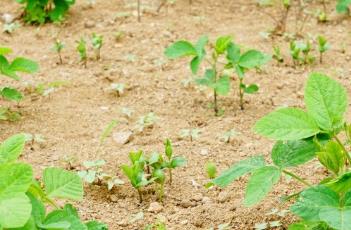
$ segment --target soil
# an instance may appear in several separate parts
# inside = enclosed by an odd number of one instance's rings
[[[71,9],[64,25],[47,24],[40,26],[23,25],[10,35],[4,33],[0,34],[0,44],[13,48],[15,56],[23,56],[39,61],[41,69],[39,73],[32,76],[26,75],[17,85],[25,91],[26,85],[62,81],[67,83],[46,97],[28,93],[17,109],[23,116],[18,122],[2,122],[0,126],[0,139],[3,140],[13,134],[22,132],[42,135],[46,141],[41,144],[28,145],[22,160],[33,164],[38,177],[46,166],[68,167],[65,158],[75,158],[73,164],[78,170],[80,164],[87,160],[103,159],[107,161],[105,170],[128,181],[121,173],[120,165],[128,163],[128,153],[133,150],[143,150],[147,153],[163,150],[163,142],[167,137],[173,141],[175,154],[187,157],[188,163],[186,167],[175,170],[173,185],[166,185],[166,195],[161,212],[153,213],[148,211],[150,205],[156,198],[151,187],[146,189],[143,203],[139,205],[137,193],[128,183],[110,191],[103,187],[85,185],[85,200],[76,204],[83,219],[95,219],[107,223],[110,229],[143,229],[146,225],[160,221],[165,222],[167,229],[209,229],[228,222],[230,229],[253,229],[255,224],[278,220],[282,225],[275,229],[284,229],[295,219],[291,213],[283,217],[268,214],[274,208],[281,210],[288,209],[288,204],[280,203],[280,197],[298,191],[302,187],[294,181],[283,179],[262,203],[252,208],[246,208],[242,205],[247,177],[242,178],[224,189],[215,188],[207,190],[202,186],[208,182],[204,169],[205,162],[215,162],[220,172],[234,163],[254,155],[263,154],[268,161],[273,142],[257,135],[251,129],[257,119],[278,107],[285,106],[303,107],[303,86],[309,73],[315,71],[323,72],[337,79],[350,90],[349,64],[350,56],[350,20],[336,16],[334,2],[327,6],[330,22],[321,25],[311,17],[306,23],[302,34],[306,37],[324,34],[333,47],[325,55],[323,64],[293,67],[289,56],[288,43],[282,36],[273,40],[264,38],[261,33],[274,27],[274,21],[259,9],[255,1],[237,0],[233,1],[225,0],[211,1],[197,0],[190,6],[187,0],[181,0],[155,14],[159,1],[146,1],[142,21],[138,24],[134,5],[120,0],[108,1],[97,0],[93,7],[89,7],[86,1],[79,0]],[[221,35],[232,35],[237,43],[272,54],[272,44],[279,44],[286,60],[285,64],[278,64],[273,60],[259,72],[249,72],[246,81],[259,83],[260,90],[257,94],[246,96],[245,110],[239,110],[236,86],[238,82],[234,80],[230,95],[219,98],[219,104],[225,113],[217,118],[209,107],[212,97],[212,92],[197,89],[193,84],[185,88],[181,82],[191,75],[186,60],[169,61],[163,54],[164,48],[177,39],[188,39],[195,42],[201,34],[208,34],[212,40]],[[117,144],[109,137],[98,152],[99,137],[106,126],[114,119],[120,121],[114,132],[133,130],[139,117],[153,111],[159,118],[154,127],[133,135],[133,139],[127,144]],[[90,58],[87,69],[80,65],[75,42],[84,36],[88,40],[93,32],[103,35],[105,43],[101,52],[102,58],[99,62]],[[312,162],[293,171],[314,183],[324,174],[316,162]],[[7,13],[18,16],[21,12],[20,5],[12,0],[0,0],[0,15]],[[51,50],[56,36],[66,44],[63,53],[64,64],[59,66],[57,54]],[[178,137],[181,129],[197,128],[201,130],[199,138],[192,141]],[[112,83],[125,83],[126,91],[119,97],[105,90]],[[232,128],[239,133],[228,144],[221,141],[219,137]],[[132,118],[126,118],[121,111],[124,106],[133,110]],[[288,31],[294,32],[294,13],[288,20]],[[114,36],[116,31],[123,31],[125,36],[117,43]],[[139,212],[144,212],[143,220],[129,221]],[[1,84],[15,84],[2,77]],[[126,12],[132,13],[130,17],[117,17]],[[323,6],[315,4],[311,7],[316,10]],[[272,9],[266,9],[274,15],[279,13]],[[0,100],[1,105],[14,106]],[[93,57],[93,51],[89,49],[89,55]]]

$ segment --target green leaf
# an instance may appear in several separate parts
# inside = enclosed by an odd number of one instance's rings
[[[213,180],[213,183],[221,187],[225,187],[227,186],[233,181],[244,175],[249,173],[257,169],[262,167],[266,164],[265,163],[263,156],[255,156],[248,159],[240,161],[232,166],[228,169],[221,173],[221,175]]]
[[[226,51],[228,46],[232,41],[232,37],[230,36],[224,36],[220,37],[216,40],[215,49],[217,53],[218,54],[222,54]]]
[[[31,204],[29,198],[23,193],[14,193],[10,196],[6,197],[1,197],[0,200],[0,226],[1,226],[6,229],[11,228],[17,228],[21,227],[25,225],[29,219],[31,214]]]
[[[182,40],[184,41],[178,41],[169,46],[165,51],[165,54],[168,58],[173,59],[181,57],[192,56],[197,56],[197,51],[196,49],[190,42],[186,41]]]
[[[224,75],[220,77],[214,85],[214,90],[220,95],[227,95],[229,93],[230,89],[230,77],[228,75]]]
[[[90,221],[86,223],[87,229],[88,230],[108,230],[108,228],[106,224],[95,221]]]
[[[0,45],[0,55],[6,55],[12,53],[12,49],[7,47],[1,47]]]
[[[33,73],[38,71],[39,67],[37,63],[31,60],[25,58],[19,57],[15,59],[14,59],[12,63],[11,63],[9,68],[13,71],[18,71],[28,73]]]
[[[332,131],[336,129],[342,125],[343,121],[343,117],[348,105],[347,98],[346,90],[342,85],[325,75],[317,73],[313,73],[309,76],[305,90],[305,102],[307,109],[308,113],[313,117],[319,126],[322,130]]]
[[[235,63],[239,62],[240,56],[240,47],[237,45],[231,42],[227,47],[227,58],[230,62]]]
[[[312,140],[294,140],[292,141],[286,141],[288,142],[279,141],[275,144],[272,150],[272,157],[273,163],[277,166],[281,168],[294,167],[305,163],[311,160],[316,156],[316,152],[318,151],[318,147],[314,143]]]
[[[347,172],[339,177],[325,184],[325,186],[329,187],[330,188],[334,191],[338,193],[345,193],[350,191],[351,189],[351,172]]]
[[[10,197],[12,194],[25,193],[28,189],[31,183],[32,183],[33,173],[31,166],[26,164],[20,163],[15,163],[11,164],[4,164],[0,165],[0,201],[2,197]]]
[[[220,77],[216,80],[215,77],[215,71],[212,69],[208,69],[208,71],[207,69],[203,78],[196,79],[195,82],[200,85],[204,85],[214,90],[219,94],[222,95],[227,95],[230,90],[230,77],[225,75]]]
[[[55,210],[48,214],[43,224],[43,225],[48,226],[53,225],[60,226],[64,226],[63,229],[72,230],[87,230],[87,227],[83,224],[79,218],[75,209],[70,204],[66,204],[64,208],[62,209]]]
[[[336,9],[338,13],[345,13],[345,14],[349,12],[349,5],[351,4],[351,0],[338,0],[337,2]]]
[[[259,51],[255,50],[250,50],[241,55],[241,56],[238,62],[238,65],[247,69],[250,69],[262,66],[270,60],[270,57]]]
[[[253,171],[250,179],[246,188],[246,192],[245,197],[244,204],[249,207],[256,204],[262,200],[271,190],[274,184],[275,185],[279,180],[281,175],[281,171],[276,167],[272,166],[267,166],[259,168],[254,171]]]
[[[23,99],[23,95],[20,92],[13,88],[6,87],[4,88],[0,91],[0,94],[7,100],[19,102],[20,101]]]
[[[43,175],[43,179],[45,186],[45,190],[47,194],[50,198],[65,198],[75,200],[81,200],[83,197],[83,185],[81,180],[79,176],[75,173],[71,172],[58,168],[45,168]]]
[[[171,160],[170,165],[170,167],[173,168],[185,166],[187,162],[185,158],[183,157],[175,157]]]
[[[325,146],[325,149],[321,152],[317,153],[319,161],[329,170],[333,172],[334,172],[334,174],[338,175],[341,170],[342,170],[344,166],[346,161],[346,157],[341,147],[337,142],[333,141],[329,141]]]
[[[335,192],[329,188],[324,186],[317,186],[308,189],[302,192],[299,197],[296,203],[290,208],[293,213],[297,215],[303,219],[307,221],[318,221],[322,220],[319,215],[322,208],[327,207],[339,207],[339,195]]]
[[[326,208],[322,208],[319,214],[321,220],[325,222],[331,227],[338,230],[350,230],[351,224],[351,207],[342,207],[344,208],[336,207],[324,207]]]
[[[330,229],[325,223],[321,222],[316,222],[300,221],[302,222],[295,223],[289,226],[288,230],[330,230]]]
[[[24,148],[25,142],[25,135],[23,134],[18,134],[13,136],[12,136],[4,141],[0,146],[0,164],[11,162],[15,161],[19,157],[22,152]]]
[[[315,135],[320,132],[318,125],[316,123],[311,116],[302,110],[297,108],[283,108],[272,112],[259,120],[254,127],[254,131],[259,134],[266,137],[277,140],[294,140],[307,138]]]
[[[251,94],[256,93],[259,89],[259,87],[255,84],[250,84],[249,86],[245,86],[244,91],[246,93]]]

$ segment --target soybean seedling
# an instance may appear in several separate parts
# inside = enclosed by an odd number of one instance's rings
[[[215,163],[211,162],[207,162],[205,166],[205,168],[207,175],[209,179],[214,179],[217,175],[217,168]]]
[[[224,133],[221,137],[221,138],[225,143],[229,143],[233,137],[234,137],[239,134],[238,133],[238,132],[233,129],[230,130]]]
[[[99,185],[106,184],[108,189],[108,190],[112,190],[113,187],[118,186],[124,184],[124,182],[117,177],[115,176],[110,175],[104,172],[102,168],[106,163],[104,160],[97,160],[95,161],[87,161],[83,162],[84,170],[79,171],[78,174],[84,181],[90,184],[95,184]]]
[[[166,179],[166,178],[163,167],[164,163],[163,157],[159,154],[158,153],[154,153],[150,158],[148,161],[148,170],[151,170],[149,169],[150,165],[153,169],[151,175],[155,183],[159,185],[158,193],[158,197],[159,201],[163,202],[164,191],[164,187]]]
[[[281,49],[277,46],[273,46],[273,53],[272,58],[276,60],[279,63],[283,63],[284,61],[284,59],[281,53]]]
[[[140,117],[137,123],[137,128],[139,131],[140,132],[144,131],[145,128],[152,128],[155,123],[158,119],[158,117],[152,112],[151,112],[144,116],[142,116]]]
[[[92,43],[93,48],[94,48],[96,60],[100,60],[101,56],[101,50],[103,43],[103,36],[101,35],[97,35],[94,33],[93,33],[91,41]]]
[[[323,55],[326,51],[330,49],[330,46],[327,40],[324,36],[318,36],[317,41],[318,39],[318,49],[320,54],[320,58],[319,60],[321,64],[323,61]]]
[[[125,115],[127,118],[131,118],[132,115],[134,111],[131,109],[127,107],[122,107],[121,109],[121,113]]]
[[[201,132],[199,129],[182,129],[180,132],[180,136],[181,138],[185,138],[189,137],[190,139],[190,141],[192,141],[199,138],[199,136]]]
[[[146,160],[145,159],[142,151],[137,151],[139,152],[132,152],[129,154],[129,158],[131,162],[131,165],[122,165],[121,167],[123,171],[123,173],[127,176],[130,181],[131,185],[137,190],[139,197],[139,202],[142,203],[143,201],[142,192],[142,188],[147,185],[153,182],[153,179],[148,180],[144,172],[144,168]]]
[[[125,85],[121,83],[112,83],[108,89],[109,90],[113,90],[111,91],[115,92],[117,97],[120,97],[124,92]]]
[[[65,46],[64,45],[59,39],[56,39],[54,45],[53,49],[54,49],[55,52],[57,52],[59,59],[59,63],[62,64],[63,64],[63,60],[62,57],[61,52]]]
[[[86,42],[83,37],[82,39],[81,37],[80,41],[77,42],[78,44],[76,48],[77,52],[78,51],[80,59],[80,62],[83,63],[83,64],[86,69],[87,65],[87,53]]]
[[[167,160],[165,160],[165,168],[168,168],[169,174],[169,182],[171,185],[172,181],[172,170],[178,167],[182,167],[182,166],[186,165],[186,159],[183,157],[177,156],[173,156],[173,150],[171,141],[168,139],[167,139],[164,144],[165,146],[165,154],[167,158]]]

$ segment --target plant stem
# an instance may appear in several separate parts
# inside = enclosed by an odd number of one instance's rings
[[[172,184],[172,170],[173,169],[169,168],[169,184]]]
[[[62,60],[61,52],[58,52],[58,53],[60,64],[63,64],[63,58]]]
[[[320,64],[322,64],[323,60],[323,54],[324,53],[320,52]]]
[[[217,66],[218,56],[215,52],[213,56],[213,61],[212,68],[214,72],[214,81],[216,84],[217,80]],[[219,111],[218,108],[217,97],[217,93],[215,88],[214,91],[214,107],[215,115],[217,116]]]
[[[308,182],[295,174],[291,172],[284,170],[283,171],[284,173],[299,181],[300,182],[309,187],[313,186]]]
[[[345,147],[337,136],[336,134],[334,137],[334,138],[338,143],[344,152],[346,156],[346,157],[348,160],[349,164],[351,164],[351,157]]]
[[[242,86],[242,81],[243,81],[239,76],[239,101],[240,109],[243,110],[244,110],[244,102],[243,100],[244,94],[243,90],[241,86]]]

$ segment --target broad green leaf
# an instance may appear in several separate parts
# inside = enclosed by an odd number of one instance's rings
[[[256,204],[262,200],[271,190],[273,186],[274,185],[279,181],[281,174],[281,172],[277,167],[273,166],[265,166],[260,168],[253,171],[248,183],[246,190],[244,204],[249,207]]]
[[[37,63],[31,60],[25,58],[19,57],[15,59],[14,59],[12,63],[11,63],[9,68],[13,71],[18,71],[28,73],[33,73],[38,71],[39,69],[39,67]]]
[[[55,210],[48,214],[43,224],[44,225],[65,225],[67,226],[63,229],[72,230],[87,230],[87,228],[81,221],[78,216],[76,210],[71,206],[73,205],[66,204],[64,208],[62,209]]]
[[[11,228],[11,230],[38,230],[37,226],[33,217],[34,216],[31,216],[24,226],[17,228]],[[1,225],[0,228],[2,230]]]
[[[200,37],[195,46],[196,52],[197,52],[197,56],[201,58],[199,59],[202,59],[206,53],[205,50],[205,46],[207,45],[208,41],[209,41],[208,36],[204,35]]]
[[[45,191],[50,198],[65,198],[75,200],[81,200],[83,197],[83,185],[81,180],[79,176],[75,173],[71,172],[58,168],[48,168],[44,170],[43,179],[45,187]]]
[[[14,163],[12,164],[4,164],[0,165],[0,200],[4,197],[8,197],[12,195],[12,194],[25,193],[28,189],[32,182],[33,174],[32,167],[29,165],[21,163]]]
[[[347,172],[341,176],[325,184],[325,186],[329,187],[330,188],[334,191],[338,193],[345,193],[351,191],[351,172]]]
[[[36,224],[41,223],[44,219],[46,214],[46,210],[44,204],[36,198],[33,194],[29,193],[27,193],[27,195],[29,198],[31,202],[32,206],[32,218]]]
[[[295,223],[289,226],[288,230],[330,230],[330,229],[325,223],[321,222],[316,222],[300,221],[302,222]]]
[[[288,141],[286,142],[282,141],[278,141],[273,147],[271,156],[274,164],[281,168],[294,167],[305,163],[313,159],[316,155],[318,148],[312,140],[294,140],[292,141]]]
[[[351,4],[351,0],[337,0],[337,2],[336,9],[338,13],[348,13],[349,11],[349,5]]]
[[[230,80],[229,76],[224,75],[216,79],[214,70],[210,69],[208,69],[207,71],[206,69],[205,76],[202,78],[196,79],[196,81],[195,81],[197,84],[204,85],[214,90],[220,95],[227,95],[230,90]]]
[[[256,50],[250,50],[241,55],[241,56],[238,62],[238,65],[247,69],[249,69],[259,67],[266,63],[270,60],[269,56],[268,56],[261,52]]]
[[[315,135],[320,132],[318,125],[316,123],[311,116],[302,110],[297,108],[283,108],[272,112],[259,120],[255,125],[254,130],[257,133],[263,136],[276,140],[294,140],[307,138]]]
[[[214,179],[213,183],[221,187],[225,187],[227,186],[233,181],[244,175],[249,173],[255,170],[256,169],[263,167],[265,164],[264,158],[261,156],[255,156],[248,159],[240,161],[231,166],[230,168],[221,173],[221,175]]]
[[[231,42],[227,47],[227,58],[230,62],[235,63],[239,62],[240,56],[240,47],[237,45]]]
[[[1,226],[6,229],[11,228],[18,228],[24,226],[30,218],[31,212],[32,207],[29,198],[23,193],[17,193],[13,192],[11,196],[5,197],[0,197],[0,226]]]
[[[328,131],[332,131],[341,126],[343,121],[343,117],[348,105],[346,91],[344,87],[340,84],[334,80],[325,75],[317,73],[313,73],[309,76],[305,90],[305,102],[307,109],[308,113],[313,117],[321,129]]]
[[[220,37],[216,40],[215,49],[217,53],[218,54],[222,54],[226,51],[228,46],[232,41],[232,37],[230,36],[224,36]]]
[[[197,52],[195,48],[190,42],[186,41],[178,41],[166,48],[165,53],[165,54],[168,58],[173,59],[181,57],[192,56],[197,56]]]
[[[19,157],[22,152],[24,148],[25,142],[25,135],[23,134],[18,134],[9,138],[3,142],[0,146],[0,164],[11,162],[15,161]]]
[[[202,59],[198,56],[197,56],[193,58],[190,63],[190,67],[193,74],[196,74],[198,72],[200,64],[201,64]]]
[[[319,215],[322,208],[327,207],[339,207],[339,195],[335,192],[329,188],[324,186],[317,186],[308,189],[302,192],[299,197],[296,203],[290,208],[293,213],[297,215],[303,219],[307,221],[318,221],[322,220]]]
[[[341,147],[337,142],[333,141],[329,141],[325,146],[325,149],[322,151],[317,153],[319,161],[329,170],[335,174],[338,175],[341,170],[343,170],[346,161],[346,157]]]
[[[13,88],[6,87],[4,88],[0,91],[1,96],[5,98],[4,99],[12,101],[14,101],[18,102],[22,100],[23,99],[23,95],[20,92]]]
[[[329,226],[337,230],[350,230],[351,228],[351,207],[324,207],[326,208],[322,208],[319,214],[320,219],[327,223]]]

